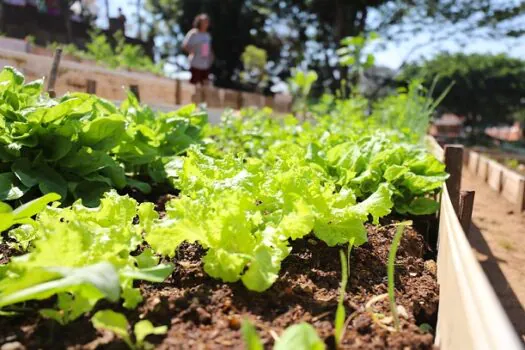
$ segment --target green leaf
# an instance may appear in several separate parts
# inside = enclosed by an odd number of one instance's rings
[[[158,265],[159,258],[153,254],[153,253],[152,249],[148,248],[146,248],[141,254],[135,257],[135,259],[137,263],[138,268],[141,269],[150,268]]]
[[[264,347],[260,338],[257,333],[255,328],[248,320],[244,320],[241,327],[241,331],[245,345],[245,350],[263,350]]]
[[[69,114],[72,113],[75,108],[81,105],[84,101],[78,98],[71,98],[52,107],[47,109],[41,120],[38,120],[38,122],[45,123],[50,123],[58,120],[63,118]]]
[[[279,223],[278,232],[284,236],[293,240],[304,237],[306,235],[311,232],[314,226],[315,218],[313,211],[303,199],[299,199],[294,202],[294,210],[283,217],[282,221]]]
[[[22,73],[15,68],[11,66],[4,66],[1,72],[0,73],[0,88],[4,86],[8,87],[11,86],[18,86],[22,85],[24,81],[24,77]],[[0,90],[1,92],[3,89]]]
[[[43,194],[52,193],[56,193],[65,199],[67,195],[68,187],[66,180],[54,169],[50,167],[46,164],[41,164],[36,167],[37,173],[38,185],[40,190]]]
[[[435,213],[439,208],[439,202],[430,198],[420,197],[421,198],[416,198],[411,201],[407,206],[402,206],[402,213],[408,213],[414,215],[427,215]]]
[[[126,318],[123,314],[119,313],[113,311],[108,309],[99,311],[91,318],[91,322],[96,329],[110,331],[114,333],[125,341],[131,349],[135,348],[131,341],[131,339],[128,332],[129,324]]]
[[[388,167],[383,176],[388,182],[393,182],[399,179],[400,178],[410,170],[407,167],[398,165],[392,165]]]
[[[122,297],[124,300],[123,306],[128,309],[134,309],[143,301],[143,297],[142,296],[139,288],[124,288],[122,292]]]
[[[254,253],[254,257],[250,264],[248,269],[242,277],[242,281],[247,288],[254,291],[261,292],[271,287],[272,284],[277,280],[279,271],[281,266],[281,262],[288,254],[291,249],[287,245],[285,242],[280,242],[281,247],[274,249],[266,246],[262,244],[258,246]]]
[[[13,210],[11,206],[6,203],[0,202],[0,213],[11,213]]]
[[[301,323],[300,324],[294,325],[286,329],[284,333],[275,343],[274,350],[287,350],[291,349],[298,350],[322,350],[326,347],[323,341],[320,339],[315,330],[309,323]]]
[[[25,84],[24,85],[20,91],[20,93],[29,95],[34,97],[38,97],[41,94],[43,87],[44,82],[43,79],[39,79]]]
[[[82,132],[80,135],[80,141],[83,145],[88,146],[94,149],[107,150],[111,149],[119,143],[121,137],[125,130],[125,121],[123,116],[117,115],[111,115],[113,116],[101,117],[93,120],[83,126]]]
[[[12,171],[24,186],[30,188],[38,184],[38,180],[39,176],[38,170],[32,167],[31,162],[26,158],[21,158],[14,161],[11,167]]]
[[[135,188],[141,191],[142,193],[147,194],[151,193],[152,188],[151,185],[146,182],[141,181],[127,177],[129,178],[126,178],[126,185],[132,188]]]
[[[104,182],[92,181],[83,181],[75,187],[74,192],[75,197],[82,199],[82,203],[88,207],[95,207],[99,205],[101,199],[105,193],[111,190],[111,186]]]
[[[21,183],[18,180],[13,173],[9,172],[10,173],[0,173],[0,201],[13,200],[17,199],[23,196],[29,189]]]
[[[388,184],[382,183],[376,191],[364,201],[358,204],[352,209],[354,210],[365,218],[370,214],[373,216],[373,220],[374,224],[378,224],[378,219],[390,213],[394,203],[391,201],[392,192]]]
[[[58,296],[57,310],[53,309],[43,309],[38,312],[44,317],[53,319],[62,325],[65,325],[92,310],[95,305],[96,301],[87,299],[79,295],[72,295],[68,293],[60,293]]]
[[[143,280],[151,282],[162,282],[173,272],[174,268],[173,264],[159,264],[159,265],[152,267],[133,270],[125,270],[121,272],[121,276],[139,280]]]
[[[13,211],[13,213],[15,220],[20,220],[31,217],[39,213],[50,203],[61,199],[60,195],[56,193],[48,193],[48,194],[24,204]]]
[[[12,304],[34,299],[40,300],[45,299],[55,294],[63,292],[78,292],[85,298],[97,300],[104,297],[112,301],[118,301],[120,293],[119,277],[113,265],[106,263],[97,264],[80,268],[73,268],[57,267],[44,269],[45,272],[51,273],[56,276],[53,280],[28,287],[6,295],[0,293],[0,308]]]
[[[204,269],[206,273],[215,278],[219,278],[225,282],[234,282],[240,279],[241,274],[249,260],[249,256],[241,254],[237,254],[218,247],[208,251],[202,260],[204,264]]]
[[[160,326],[154,327],[152,323],[148,320],[141,320],[135,324],[134,328],[134,332],[136,339],[137,344],[139,347],[143,345],[145,338],[149,335],[159,335],[166,334],[168,330],[168,326]]]
[[[64,157],[70,152],[73,147],[72,141],[67,137],[58,135],[54,135],[50,138],[46,137],[47,135],[42,137],[41,143],[38,145],[43,148],[43,152],[44,158],[48,161],[52,162],[60,160]]]
[[[314,232],[316,236],[330,246],[334,246],[338,244],[343,244],[348,242],[353,238],[357,246],[367,241],[367,233],[363,223],[365,221],[362,217],[356,216],[349,216],[341,219],[333,217],[329,217],[321,221],[317,221],[314,227]]]

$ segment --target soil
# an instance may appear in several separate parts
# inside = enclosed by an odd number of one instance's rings
[[[263,293],[250,292],[240,283],[227,284],[209,277],[204,273],[201,258],[205,252],[197,245],[183,244],[173,262],[176,267],[173,273],[164,283],[155,284],[139,283],[145,302],[135,310],[127,310],[118,305],[101,302],[96,309],[110,308],[125,313],[132,324],[141,319],[148,319],[156,325],[169,325],[168,335],[147,337],[159,349],[207,349],[244,348],[240,327],[243,320],[248,319],[255,325],[267,349],[286,327],[303,321],[311,323],[325,341],[329,349],[335,348],[333,322],[337,305],[341,273],[338,248],[327,246],[313,237],[294,241],[292,253],[283,263],[279,278],[271,288]],[[373,312],[383,314],[385,325],[373,320],[371,312],[364,307],[374,297],[387,292],[386,262],[395,227],[391,226],[368,226],[369,242],[352,250],[350,265],[351,274],[344,301],[347,316],[351,315],[342,343],[342,349],[432,349],[434,335],[418,328],[423,322],[435,327],[439,299],[435,262],[424,258],[433,255],[421,235],[412,228],[406,229],[398,251],[396,265],[396,300],[406,311],[405,317],[401,317],[401,329],[398,333],[387,329],[390,312],[387,298],[373,304]],[[34,302],[24,304],[24,313],[13,317],[0,317],[0,349],[125,349],[125,344],[110,333],[98,332],[91,326],[89,315],[64,326],[38,316],[37,309],[43,305]],[[393,219],[384,219],[383,225],[391,224]]]
[[[515,206],[506,200],[491,188],[482,180],[473,174],[467,169],[463,169],[462,189],[475,190],[474,206],[472,224],[469,233],[469,240],[483,269],[491,283],[515,329],[525,344],[525,247],[522,243],[525,236],[525,212],[517,212]]]

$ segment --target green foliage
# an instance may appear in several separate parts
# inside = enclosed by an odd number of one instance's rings
[[[240,73],[241,81],[248,84],[253,85],[256,91],[260,91],[261,89],[265,88],[269,81],[266,66],[268,62],[268,59],[266,50],[259,48],[253,45],[247,45],[241,56],[241,60],[244,68],[242,72]]]
[[[173,271],[172,264],[158,264],[158,258],[154,258],[148,250],[135,258],[129,255],[142,241],[141,235],[147,221],[144,216],[152,206],[148,204],[138,204],[127,196],[119,196],[114,191],[106,194],[98,208],[86,208],[78,202],[68,208],[47,207],[39,215],[33,226],[24,225],[29,234],[35,238],[32,249],[26,254],[20,257],[14,257],[8,265],[4,278],[0,280],[0,308],[31,299],[44,299],[56,294],[59,295],[57,311],[47,310],[43,314],[62,323],[68,322],[92,308],[98,300],[105,298],[114,302],[124,297],[124,306],[134,308],[141,300],[140,293],[133,286],[133,281],[138,279],[154,282],[161,282]],[[137,215],[143,222],[133,223]]]
[[[245,345],[246,350],[263,350],[264,348],[261,340],[257,333],[256,329],[248,320],[244,320],[241,327],[241,331]]]
[[[18,224],[7,235],[18,242],[26,254],[13,258],[0,268],[0,310],[4,314],[17,308],[19,303],[56,297],[54,306],[39,310],[42,316],[66,324],[92,311],[100,300],[119,302],[126,308],[136,308],[143,299],[133,281],[162,282],[173,272],[173,265],[159,263],[159,255],[173,257],[183,242],[198,244],[203,248],[202,266],[208,276],[227,282],[242,282],[250,291],[266,291],[278,279],[282,263],[291,251],[293,240],[314,237],[330,246],[348,244],[348,251],[367,242],[366,223],[379,224],[379,219],[394,211],[402,215],[423,215],[435,212],[437,204],[433,199],[447,177],[444,166],[426,150],[420,136],[405,126],[409,115],[430,114],[435,101],[422,97],[417,88],[379,102],[370,112],[368,101],[358,96],[344,100],[327,95],[310,108],[311,119],[302,123],[290,115],[279,119],[270,109],[241,111],[240,115],[226,114],[219,126],[207,126],[207,117],[190,105],[172,113],[156,113],[140,105],[132,94],[117,108],[104,100],[84,94],[71,94],[57,101],[42,95],[40,84],[24,84],[23,76],[11,67],[0,72],[0,133],[0,193],[24,200],[32,191],[53,192],[81,199],[66,207],[45,205],[58,197],[50,195],[12,211],[10,206],[0,203],[0,217],[9,217],[7,225]],[[113,331],[132,348],[147,348],[146,335],[166,333],[166,327],[155,327],[148,321],[137,322],[131,335],[125,316],[109,310],[96,312],[93,318],[94,327]],[[167,181],[181,193],[166,203],[163,216],[157,212],[153,203],[138,203],[127,196],[119,196],[113,187],[134,186],[147,190],[151,183]],[[289,327],[275,343],[275,349],[324,349],[325,345],[311,325],[303,323]],[[336,313],[335,334],[338,343],[343,338],[345,315],[343,304],[349,269],[345,255],[341,254],[342,276],[339,306]],[[243,324],[243,335],[252,350],[263,346],[253,327]],[[63,182],[55,184],[56,176],[41,177],[45,172],[62,177]],[[395,123],[394,115],[407,116]],[[108,187],[98,188],[96,182],[104,183]],[[27,220],[37,213],[35,221]]]
[[[315,124],[307,122],[300,124],[291,116],[279,120],[271,117],[268,111],[243,112],[239,119],[227,114],[222,124],[210,130],[205,153],[195,148],[189,149],[184,157],[175,157],[166,164],[165,170],[174,187],[181,189],[181,196],[167,204],[166,218],[160,219],[154,216],[145,237],[149,245],[159,254],[173,256],[182,242],[199,243],[207,252],[203,259],[204,269],[209,275],[227,282],[242,281],[250,290],[263,291],[270,287],[277,278],[281,263],[290,252],[290,241],[304,237],[312,232],[319,239],[332,246],[351,242],[358,246],[368,241],[364,224],[371,217],[374,223],[394,210],[401,214],[423,215],[436,212],[437,204],[432,197],[438,192],[447,177],[443,165],[426,151],[409,132],[388,130],[374,118],[366,118],[361,109],[365,107],[345,100],[343,110],[331,109],[337,113],[337,119],[329,115],[316,115]],[[412,107],[427,102],[417,99],[408,105]],[[398,102],[387,100],[384,107]]]
[[[137,349],[150,349],[154,347],[144,339],[149,335],[161,335],[167,333],[167,326],[162,326],[154,327],[152,323],[148,320],[143,320],[136,323],[134,327],[135,342],[133,342],[132,338],[128,331],[129,325],[125,315],[109,310],[102,310],[95,313],[91,320],[93,325],[96,329],[110,331],[114,333],[126,343],[130,349],[134,350]]]
[[[294,99],[293,105],[292,109],[296,112],[302,112],[304,115],[308,106],[307,104],[308,100],[313,84],[317,81],[318,77],[317,73],[314,71],[309,71],[305,72],[301,70],[297,69],[293,69],[291,76],[288,80],[288,88]]]
[[[306,350],[324,350],[326,347],[324,342],[320,339],[315,330],[309,323],[300,323],[287,328],[283,334],[276,342],[274,346],[274,350],[285,350],[289,349]]]
[[[207,254],[203,259],[205,271],[213,277],[229,282],[240,280],[251,290],[262,291],[270,287],[277,278],[281,262],[288,254],[291,248],[288,241],[303,237],[313,230],[316,236],[330,245],[342,244],[354,239],[357,245],[366,242],[366,233],[364,225],[370,213],[374,218],[388,214],[393,204],[390,199],[392,192],[387,184],[380,185],[363,203],[356,204],[355,196],[347,190],[338,191],[333,182],[327,182],[328,176],[318,169],[312,167],[299,149],[290,150],[275,146],[266,156],[268,160],[250,160],[229,156],[223,159],[212,159],[193,149],[189,151],[186,158],[177,160],[172,171],[175,175],[174,185],[186,194],[168,204],[166,216],[170,219],[169,224],[162,220],[154,220],[146,239],[152,248],[162,254],[173,255],[182,242],[197,242],[207,249]]]
[[[2,232],[14,225],[21,224],[27,224],[34,225],[35,223],[31,218],[43,210],[48,203],[60,200],[60,196],[55,193],[50,193],[37,199],[31,201],[21,206],[14,210],[7,203],[0,202],[0,232]]]
[[[121,32],[117,32],[114,37],[115,44],[112,44],[105,34],[94,31],[90,33],[90,41],[86,45],[86,50],[82,50],[73,44],[69,44],[65,45],[57,43],[50,44],[47,48],[54,49],[60,46],[64,53],[74,56],[80,59],[93,60],[112,69],[121,68],[129,70],[139,71],[162,75],[164,72],[163,62],[155,64],[140,45],[127,44],[124,36]]]
[[[422,85],[420,80],[414,80],[409,83],[407,88],[399,88],[396,94],[390,95],[376,103],[374,111],[370,117],[379,125],[383,125],[387,128],[401,131],[406,135],[412,135],[414,141],[419,142],[424,138],[427,133],[430,121],[436,108],[440,104],[450,91],[454,83],[450,83],[441,93],[437,98],[431,98],[436,85],[440,80],[435,76],[429,91]]]
[[[311,325],[305,322],[288,327],[281,336],[277,339],[273,347],[274,350],[284,350],[288,349],[307,350],[323,350],[326,348],[325,344]],[[261,350],[264,348],[261,340],[258,335],[254,326],[248,321],[244,321],[241,330],[245,344],[246,350]]]
[[[465,54],[441,54],[427,61],[409,65],[405,68],[399,78],[400,80],[421,79],[424,86],[428,88],[435,84],[434,93],[438,96],[447,90],[451,83],[455,83],[439,105],[442,110],[466,116],[469,123],[483,124],[499,124],[512,121],[513,115],[518,115],[522,107],[521,100],[525,93],[525,61],[509,57],[503,54],[499,55]],[[440,77],[437,83],[433,82],[436,76]]]
[[[300,66],[317,71],[319,75],[319,86],[328,87],[333,93],[341,87],[341,79],[347,77],[337,77],[342,68],[334,63],[338,57],[336,53],[342,38],[353,37],[376,31],[390,46],[409,42],[420,32],[431,33],[428,41],[420,44],[435,43],[441,41],[461,41],[490,38],[516,38],[516,44],[525,30],[522,18],[523,6],[521,1],[510,1],[494,0],[453,2],[449,0],[421,1],[401,0],[361,0],[357,2],[348,0],[233,0],[218,2],[207,0],[147,0],[146,7],[152,16],[151,32],[157,36],[159,44],[157,48],[163,57],[177,58],[182,52],[180,44],[185,33],[191,29],[193,18],[203,12],[209,14],[212,23],[211,32],[216,60],[214,72],[218,86],[232,88],[238,86],[241,82],[237,73],[241,63],[241,55],[247,45],[254,45],[267,50],[271,78],[285,80],[291,73],[290,68]]]
[[[341,47],[336,52],[339,58],[339,64],[342,66],[347,68],[347,78],[350,84],[350,89],[357,87],[359,83],[360,77],[364,72],[366,70],[373,67],[375,60],[374,55],[370,53],[365,53],[366,47],[372,42],[378,39],[377,33],[373,32],[366,36],[362,35],[356,36],[350,36],[342,39],[340,43]]]
[[[51,99],[42,94],[42,80],[25,84],[23,75],[10,66],[0,72],[0,200],[5,201],[21,200],[26,201],[42,194],[53,192],[58,193],[66,204],[80,198],[87,205],[96,206],[102,194],[112,188],[121,189],[129,185],[148,191],[148,187],[134,181],[129,177],[135,175],[146,175],[158,182],[164,181],[165,175],[157,169],[162,168],[162,157],[178,154],[193,143],[200,142],[200,133],[206,122],[206,115],[195,113],[195,106],[185,107],[178,112],[166,113],[155,113],[149,108],[140,106],[132,93],[119,109],[106,100],[85,93],[70,93],[59,99]]]

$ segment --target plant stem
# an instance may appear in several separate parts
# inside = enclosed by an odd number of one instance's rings
[[[348,280],[348,271],[347,260],[344,252],[341,248],[340,252],[341,272],[341,277],[340,292],[337,310],[336,309],[335,326],[335,333],[336,347],[339,348],[344,328],[345,321],[346,315],[345,309],[343,304]]]
[[[349,241],[348,245],[347,258],[347,262],[348,278],[350,277],[351,269],[350,259],[351,251],[352,251],[355,240],[355,238],[353,238]]]
[[[395,284],[394,275],[396,254],[406,223],[404,222],[398,226],[392,242],[391,248],[389,253],[387,270],[388,280],[388,292],[390,304],[391,312],[393,317],[395,328],[398,332],[400,327],[399,323],[399,319],[395,299]]]

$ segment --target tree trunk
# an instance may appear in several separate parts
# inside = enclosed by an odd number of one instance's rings
[[[5,33],[5,27],[4,12],[4,8],[3,1],[0,1],[0,32]]]
[[[73,42],[73,35],[71,23],[71,16],[70,5],[68,0],[61,0],[60,3],[60,8],[64,22],[66,30],[66,36],[68,44]]]
[[[137,0],[137,39],[143,40],[142,39],[142,27],[141,8],[141,0]]]
[[[109,4],[109,0],[105,0],[105,4],[106,14],[108,25],[108,30],[110,27],[110,13]]]

